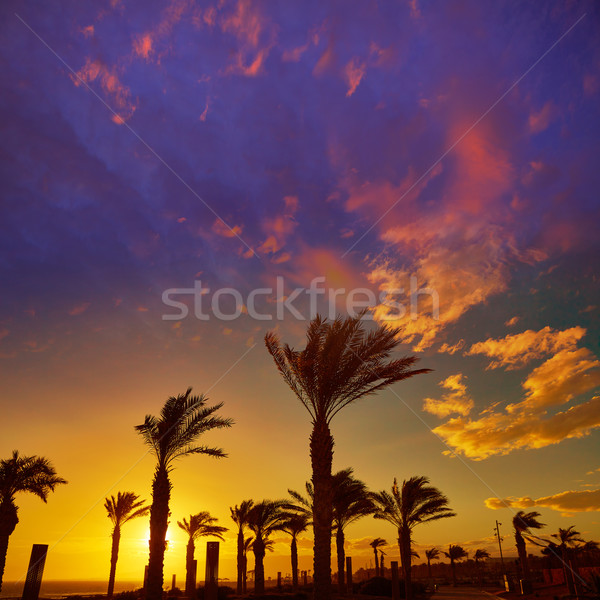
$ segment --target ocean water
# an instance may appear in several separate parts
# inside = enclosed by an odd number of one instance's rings
[[[40,591],[40,598],[54,599],[61,598],[68,596],[81,595],[106,594],[108,581],[107,580],[97,581],[57,581],[48,580],[43,582]],[[4,581],[2,585],[2,590],[0,593],[0,598],[21,598],[24,585],[24,580],[19,582]],[[142,586],[142,581],[121,581],[117,580],[115,583],[115,593],[138,589]]]

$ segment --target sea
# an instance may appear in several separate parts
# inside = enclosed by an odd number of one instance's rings
[[[52,600],[79,595],[86,596],[100,594],[106,594],[107,588],[107,580],[97,581],[70,581],[49,580],[43,581],[40,592],[40,598]],[[2,584],[2,590],[0,593],[0,598],[5,599],[14,598],[19,599],[21,598],[24,585],[24,580],[18,582],[4,581]],[[142,585],[142,581],[117,581],[115,583],[115,593],[139,589]]]

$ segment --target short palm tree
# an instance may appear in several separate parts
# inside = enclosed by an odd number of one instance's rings
[[[333,527],[335,531],[338,569],[338,585],[339,593],[345,593],[345,530],[347,526],[366,516],[374,514],[376,508],[366,485],[361,481],[353,477],[353,471],[350,467],[335,473],[332,478],[333,486]]]
[[[455,516],[454,512],[448,507],[448,498],[437,488],[429,485],[429,478],[422,476],[414,476],[407,480],[404,480],[400,488],[395,478],[391,492],[382,491],[373,495],[373,499],[378,508],[374,518],[386,520],[396,527],[405,588],[405,596],[408,600],[412,598],[411,572],[412,532],[416,525]]]
[[[428,571],[428,578],[430,579],[432,578],[431,565],[431,561],[437,559],[440,555],[440,550],[436,547],[431,548],[425,551],[425,555],[427,559]]]
[[[282,500],[263,500],[252,507],[249,516],[249,527],[255,536],[252,546],[255,557],[255,577],[254,594],[260,594],[264,593],[264,559],[267,549],[269,549],[269,537],[276,531],[281,531],[288,515],[284,510],[288,507],[288,503]]]
[[[377,537],[369,545],[373,548],[375,559],[375,577],[380,577],[379,559],[379,555],[378,550],[381,546],[387,545],[387,541],[385,539]]]
[[[523,579],[529,579],[529,570],[525,540],[532,529],[542,529],[545,525],[537,520],[537,517],[541,516],[539,512],[533,511],[527,513],[521,510],[513,516],[513,522],[515,540]]]
[[[448,552],[444,552],[445,556],[449,558],[450,560],[451,567],[453,579],[453,584],[455,587],[457,583],[456,576],[455,565],[455,561],[457,561],[468,557],[468,553],[460,546],[451,544],[449,546]]]
[[[314,600],[328,600],[331,596],[331,535],[333,515],[332,467],[333,439],[330,429],[331,420],[343,408],[361,398],[411,376],[429,371],[428,369],[414,370],[415,357],[388,360],[392,352],[398,345],[399,330],[386,326],[378,326],[368,334],[362,326],[362,314],[356,317],[338,318],[330,322],[319,315],[311,321],[307,329],[305,349],[299,351],[281,343],[275,333],[269,332],[265,337],[266,346],[285,381],[310,414],[312,425],[310,448],[314,494],[313,528],[314,532],[313,576],[314,584]]]
[[[225,527],[216,525],[217,518],[211,517],[210,513],[205,511],[194,515],[190,515],[189,521],[184,518],[182,522],[177,521],[177,525],[188,535],[188,541],[186,549],[186,572],[185,595],[189,600],[196,597],[196,571],[194,567],[195,541],[202,537],[216,537],[223,540],[223,535],[228,529]]]
[[[105,498],[105,502],[104,506],[113,524],[110,565],[110,570],[107,597],[111,599],[113,595],[121,534],[121,527],[127,522],[136,518],[148,515],[150,507],[145,505],[146,500],[140,500],[138,495],[132,492],[118,492],[117,497],[112,496]]]
[[[477,572],[480,587],[482,584],[482,574],[481,574],[479,561],[484,560],[490,557],[490,555],[488,551],[484,549],[477,549],[472,557],[474,558]]]
[[[231,518],[238,527],[237,540],[237,595],[244,593],[243,587],[244,561],[244,531],[248,524],[248,518],[249,512],[254,503],[252,500],[243,500],[239,506],[230,507]]]
[[[15,503],[15,495],[21,492],[34,494],[46,503],[49,492],[53,492],[57,485],[67,483],[63,478],[58,477],[54,468],[47,458],[36,456],[19,456],[18,451],[14,451],[11,458],[0,460],[0,592],[1,590],[9,538],[19,521],[18,514],[18,508]]]
[[[570,594],[574,594],[575,590],[572,567],[569,562],[569,549],[573,547],[578,543],[584,543],[584,540],[580,537],[580,532],[576,531],[573,525],[567,528],[568,529],[559,528],[558,533],[552,534],[550,535],[558,541],[558,548],[561,553],[561,558],[568,588]]]
[[[291,536],[291,558],[292,580],[293,590],[298,591],[298,561],[297,538],[299,534],[307,530],[307,529],[310,524],[310,516],[306,513],[291,513],[286,516],[284,521],[281,526],[281,530]]]
[[[135,427],[142,437],[157,461],[152,486],[152,502],[150,516],[150,547],[146,593],[146,600],[162,600],[164,554],[166,547],[166,536],[168,525],[170,496],[172,487],[169,475],[176,459],[193,454],[204,454],[217,458],[226,456],[222,449],[196,445],[197,439],[203,434],[214,429],[230,427],[233,420],[216,416],[215,413],[222,407],[222,403],[211,407],[205,405],[208,399],[204,396],[191,396],[192,389],[188,388],[184,394],[168,398],[161,410],[160,417],[146,415],[144,423]]]

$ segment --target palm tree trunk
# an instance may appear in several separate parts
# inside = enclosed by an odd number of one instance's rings
[[[7,552],[9,537],[11,535],[19,521],[17,514],[17,507],[11,502],[3,502],[0,506],[0,592],[2,589],[2,584]]]
[[[150,517],[150,543],[149,564],[146,591],[146,600],[162,600],[163,588],[163,577],[164,555],[166,547],[166,535],[168,526],[169,508],[171,485],[165,468],[157,467],[153,481],[152,502]]]
[[[264,563],[265,549],[263,540],[258,535],[253,544],[253,550],[255,557],[255,563],[254,594],[264,594]]]
[[[427,557],[428,575],[428,579],[432,580],[431,566],[430,559],[428,558]]]
[[[110,570],[107,594],[109,600],[113,596],[116,572],[116,567],[118,559],[119,546],[121,534],[119,525],[115,525],[112,535],[111,555],[110,564]]]
[[[378,552],[376,547],[374,547],[375,565],[375,577],[379,577],[380,573],[379,572],[379,561]]]
[[[245,554],[243,557],[243,563],[242,584],[242,593],[245,594],[247,593],[247,557]]]
[[[566,546],[562,546],[561,553],[563,565],[563,569],[565,573],[565,578],[569,594],[574,595],[575,591],[574,580],[571,565],[569,561],[568,552]]]
[[[410,531],[406,528],[402,530],[401,543],[403,551],[401,559],[402,561],[402,570],[404,579],[405,591],[405,600],[412,600],[411,570],[411,540]]]
[[[297,544],[296,537],[292,537],[291,546],[291,558],[292,578],[292,582],[293,590],[296,591],[298,590],[298,557]]]
[[[328,424],[325,420],[321,419],[314,422],[310,440],[310,453],[312,466],[314,495],[313,508],[314,554],[313,566],[314,600],[331,600],[331,540],[332,518],[332,477],[333,441]]]
[[[515,537],[516,545],[518,553],[521,570],[522,579],[527,579],[529,574],[527,555],[526,548],[526,544],[524,539],[520,531],[516,530],[515,533]]]
[[[338,526],[336,533],[336,551],[337,555],[338,577],[338,590],[340,594],[345,594],[345,556],[344,545],[345,539],[343,529]]]
[[[196,592],[196,583],[194,575],[195,575],[193,567],[195,548],[194,540],[190,537],[186,547],[186,572],[185,595],[188,600],[195,598]]]
[[[453,581],[453,586],[456,587],[457,583],[456,576],[454,559],[451,556],[450,560],[452,573]]]
[[[238,531],[237,542],[237,593],[238,595],[242,594],[243,590],[244,566],[244,536],[241,526]]]

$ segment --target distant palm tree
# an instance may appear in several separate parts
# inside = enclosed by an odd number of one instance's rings
[[[247,567],[247,556],[248,552],[252,547],[254,539],[252,536],[249,536],[244,539],[243,552],[243,562],[242,585],[242,593],[245,594],[247,593],[247,576],[248,572]]]
[[[457,545],[450,544],[448,552],[444,552],[445,556],[449,558],[450,560],[451,567],[453,579],[453,585],[456,586],[457,582],[456,578],[455,565],[455,561],[457,561],[468,557],[468,554],[461,546]]]
[[[105,498],[105,502],[104,506],[113,525],[109,579],[107,597],[111,599],[113,595],[121,532],[122,525],[131,520],[140,517],[148,515],[150,507],[144,505],[145,500],[139,500],[139,496],[132,492],[118,492],[117,497],[112,496]]]
[[[387,541],[385,539],[377,537],[369,545],[373,548],[375,557],[375,577],[379,577],[380,575],[379,559],[378,550],[381,546],[387,545]]]
[[[526,513],[521,510],[513,516],[513,524],[515,535],[515,540],[521,567],[521,571],[523,579],[529,579],[529,570],[525,540],[531,529],[542,529],[545,525],[537,520],[537,517],[541,516],[539,512],[535,511]]]
[[[281,526],[281,530],[291,536],[291,558],[292,580],[292,585],[295,592],[298,588],[298,560],[297,539],[298,535],[306,530],[310,524],[310,515],[303,513],[290,514],[286,516],[284,521]]]
[[[194,515],[190,515],[189,521],[184,518],[182,522],[177,521],[177,525],[188,535],[188,541],[186,549],[186,572],[185,595],[189,600],[196,597],[196,573],[193,567],[195,548],[195,542],[198,538],[211,536],[223,540],[223,534],[229,529],[225,527],[216,525],[217,518],[211,517],[209,512],[201,512]]]
[[[411,568],[412,532],[416,525],[455,516],[454,512],[448,507],[448,498],[437,488],[429,485],[429,478],[422,476],[414,476],[409,479],[404,480],[400,488],[395,478],[390,495],[386,490],[372,495],[378,509],[374,517],[385,520],[396,526],[405,587],[405,599],[412,599]]]
[[[342,409],[356,400],[416,374],[428,372],[428,369],[412,370],[416,357],[388,360],[393,350],[397,347],[399,330],[386,326],[378,326],[368,334],[362,326],[362,314],[357,317],[328,321],[319,315],[310,322],[306,336],[306,347],[299,351],[282,344],[274,332],[269,332],[265,337],[266,346],[285,381],[310,414],[313,428],[310,438],[310,451],[314,492],[314,512],[313,517],[314,545],[313,562],[314,600],[328,600],[331,596],[331,535],[333,516],[332,468],[333,440],[330,429],[331,420]]]
[[[366,516],[374,514],[376,509],[366,485],[361,481],[353,477],[353,471],[350,467],[335,473],[332,478],[333,496],[333,527],[335,531],[338,569],[338,588],[340,594],[345,592],[345,530],[347,526]]]
[[[476,568],[479,582],[479,585],[482,586],[482,574],[481,574],[479,561],[484,560],[490,557],[490,555],[488,551],[484,549],[477,549],[474,554],[473,557],[475,561]]]
[[[281,531],[288,515],[285,510],[289,504],[282,500],[269,501],[271,500],[263,500],[252,507],[249,514],[249,527],[255,536],[252,546],[255,557],[255,577],[254,594],[260,594],[264,593],[264,558],[266,551],[269,547],[268,543],[270,535],[276,531]]]
[[[440,550],[436,547],[431,548],[425,551],[425,555],[427,559],[428,571],[428,578],[430,579],[432,578],[431,567],[431,561],[437,559],[440,555]]]
[[[15,503],[15,495],[21,492],[30,493],[36,495],[45,503],[50,492],[54,492],[56,485],[68,483],[62,478],[57,476],[54,468],[47,458],[36,456],[19,456],[18,451],[13,451],[11,458],[0,460],[0,592],[1,590],[9,538],[19,521],[18,516],[18,508]]]
[[[376,538],[368,544],[373,548],[373,552],[375,555],[375,577],[379,577],[379,553],[378,551],[381,546],[387,546],[387,542],[382,538]]]
[[[244,551],[244,531],[248,523],[248,518],[249,512],[254,503],[253,500],[245,500],[239,506],[230,507],[231,518],[238,527],[237,540],[237,595],[243,594]]]
[[[569,559],[569,549],[573,547],[578,543],[584,543],[584,540],[580,537],[580,532],[576,531],[573,525],[565,529],[559,528],[558,533],[550,535],[558,541],[558,549],[560,550],[563,567],[569,592],[570,595],[574,594],[575,590],[572,568]]]
[[[217,458],[226,456],[222,449],[196,445],[196,440],[203,434],[214,429],[230,427],[233,420],[215,416],[216,412],[222,407],[223,403],[210,407],[205,406],[208,399],[204,396],[191,396],[192,389],[188,388],[184,394],[168,398],[161,411],[160,418],[147,414],[144,423],[135,427],[157,460],[152,486],[152,501],[150,517],[150,548],[146,594],[146,600],[162,600],[164,554],[166,547],[166,536],[168,525],[170,496],[172,486],[168,475],[174,467],[173,463],[176,459],[193,454],[205,454]]]

